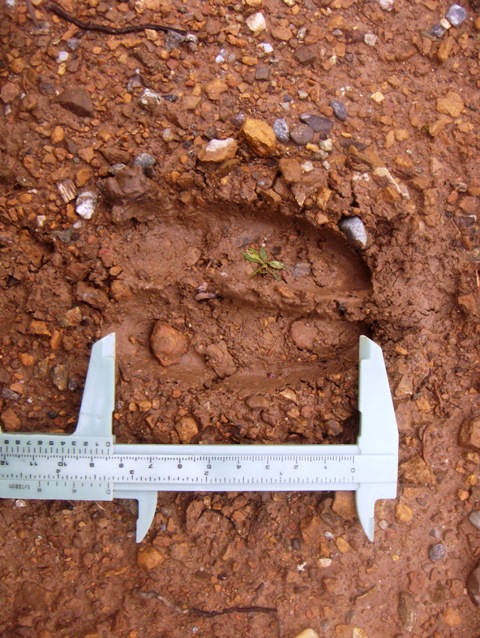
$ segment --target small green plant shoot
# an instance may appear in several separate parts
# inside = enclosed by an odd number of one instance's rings
[[[259,265],[257,269],[249,276],[253,277],[259,274],[264,275],[271,274],[277,282],[280,278],[278,271],[284,269],[284,265],[282,262],[274,260],[269,260],[269,259],[265,250],[262,246],[259,250],[253,247],[249,247],[243,254],[245,260]]]

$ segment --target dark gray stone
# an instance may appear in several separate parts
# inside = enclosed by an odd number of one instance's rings
[[[330,101],[330,105],[334,111],[334,115],[341,121],[345,121],[347,118],[347,113],[346,106],[340,101],[335,99]]]
[[[437,544],[430,545],[428,553],[429,557],[432,562],[436,562],[443,559],[446,555],[446,546],[442,543],[435,543]]]
[[[280,142],[284,143],[288,143],[290,139],[290,133],[288,124],[285,119],[281,118],[276,120],[275,121],[272,127],[276,137]]]
[[[304,146],[309,143],[313,140],[314,133],[313,129],[309,126],[305,124],[299,124],[290,131],[290,137],[296,144],[300,146]]]
[[[333,127],[333,122],[329,119],[325,117],[319,115],[304,113],[299,116],[299,118],[302,122],[306,124],[314,131],[320,133],[320,136],[324,139],[328,137]]]

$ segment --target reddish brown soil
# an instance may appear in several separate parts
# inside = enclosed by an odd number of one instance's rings
[[[354,513],[350,496],[325,493],[161,494],[153,526],[140,547],[134,541],[135,504],[126,500],[109,503],[0,501],[0,557],[1,637],[77,638],[294,637],[305,628],[336,638],[469,637],[480,635],[480,616],[464,586],[480,557],[479,533],[467,516],[480,508],[479,452],[457,444],[461,424],[480,415],[478,225],[480,187],[478,125],[480,15],[466,1],[467,20],[436,40],[428,30],[444,17],[450,3],[433,0],[396,0],[393,12],[383,11],[376,2],[251,0],[235,3],[192,0],[159,1],[160,10],[136,14],[134,2],[62,0],[62,6],[80,19],[115,26],[159,21],[198,34],[196,51],[185,42],[168,51],[161,32],[120,36],[87,31],[74,52],[66,44],[79,31],[36,1],[40,31],[34,31],[24,3],[1,8],[0,233],[0,409],[5,431],[73,431],[92,343],[114,329],[117,335],[118,380],[114,430],[118,442],[350,443],[357,437],[358,335],[367,334],[383,347],[399,424],[401,475],[397,500],[377,504],[375,544],[368,543]],[[301,113],[316,113],[333,121],[331,154],[287,142],[259,155],[240,130],[240,113],[270,124],[283,117],[293,129]],[[150,334],[159,320],[186,336],[188,348],[176,364],[163,368],[151,351]],[[76,191],[93,190],[100,196],[92,219],[83,221],[61,197],[56,184],[70,178]],[[269,257],[284,263],[279,280],[253,273],[242,251],[264,244]],[[199,162],[198,155],[211,137],[238,140],[237,154],[221,163]],[[57,96],[67,88],[84,89],[93,101],[93,113],[83,117],[60,105]],[[369,234],[366,248],[355,248],[337,227],[341,219],[360,216]],[[146,110],[138,103],[143,87],[130,82],[138,70],[146,87],[173,98]],[[149,152],[157,161],[148,178],[130,167],[138,153]],[[259,9],[266,17],[267,31],[254,38],[244,19]],[[346,122],[336,119],[329,104],[335,98],[347,105]],[[263,58],[258,42],[271,42],[275,51]],[[314,54],[307,64],[298,63],[304,45]],[[109,167],[121,162],[129,167],[112,178]],[[436,561],[430,546],[442,544],[446,553]],[[377,167],[387,167],[395,183],[378,175]],[[365,33],[379,36],[373,48],[364,42]],[[280,159],[298,161],[290,174]],[[297,169],[306,160],[314,164],[311,173]],[[222,48],[227,52],[223,65],[214,60]],[[60,51],[69,51],[68,61],[57,62]]]

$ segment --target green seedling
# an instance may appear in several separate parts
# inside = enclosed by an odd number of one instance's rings
[[[278,271],[284,269],[284,265],[282,262],[274,260],[269,260],[268,256],[264,248],[262,247],[258,250],[253,247],[249,247],[243,254],[244,258],[248,261],[259,265],[257,269],[249,276],[253,277],[259,274],[264,275],[271,274],[277,282],[280,278]]]

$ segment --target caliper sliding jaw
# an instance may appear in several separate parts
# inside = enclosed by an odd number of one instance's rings
[[[398,430],[381,347],[364,336],[360,337],[359,365],[360,369],[359,390],[360,432],[356,445],[144,445],[116,445],[112,430],[112,414],[115,402],[115,336],[113,332],[95,343],[92,349],[77,427],[73,435],[29,434],[0,434],[0,497],[81,500],[111,500],[115,498],[137,499],[138,503],[137,543],[144,539],[155,515],[158,491],[252,491],[355,490],[356,506],[361,525],[371,542],[374,537],[374,509],[376,500],[395,498],[397,490],[398,458]],[[289,481],[282,477],[286,472],[279,471],[275,478],[235,479],[234,474],[239,462],[267,469],[282,464],[304,462],[303,478]],[[51,465],[66,465],[65,457],[69,463],[82,462],[81,470],[114,461],[115,467],[123,467],[124,458],[138,464],[142,475],[136,469],[120,481],[111,479],[113,470],[106,469],[105,477],[96,468],[87,474],[67,474],[58,468],[54,471]],[[181,461],[190,463],[192,477],[177,474],[172,478],[164,467],[182,468]],[[160,462],[155,476],[148,469],[149,461]],[[322,476],[311,479],[304,474],[312,469]],[[42,466],[46,469],[36,471],[27,465]],[[341,474],[334,464],[347,468]],[[202,471],[216,463],[215,470]]]

